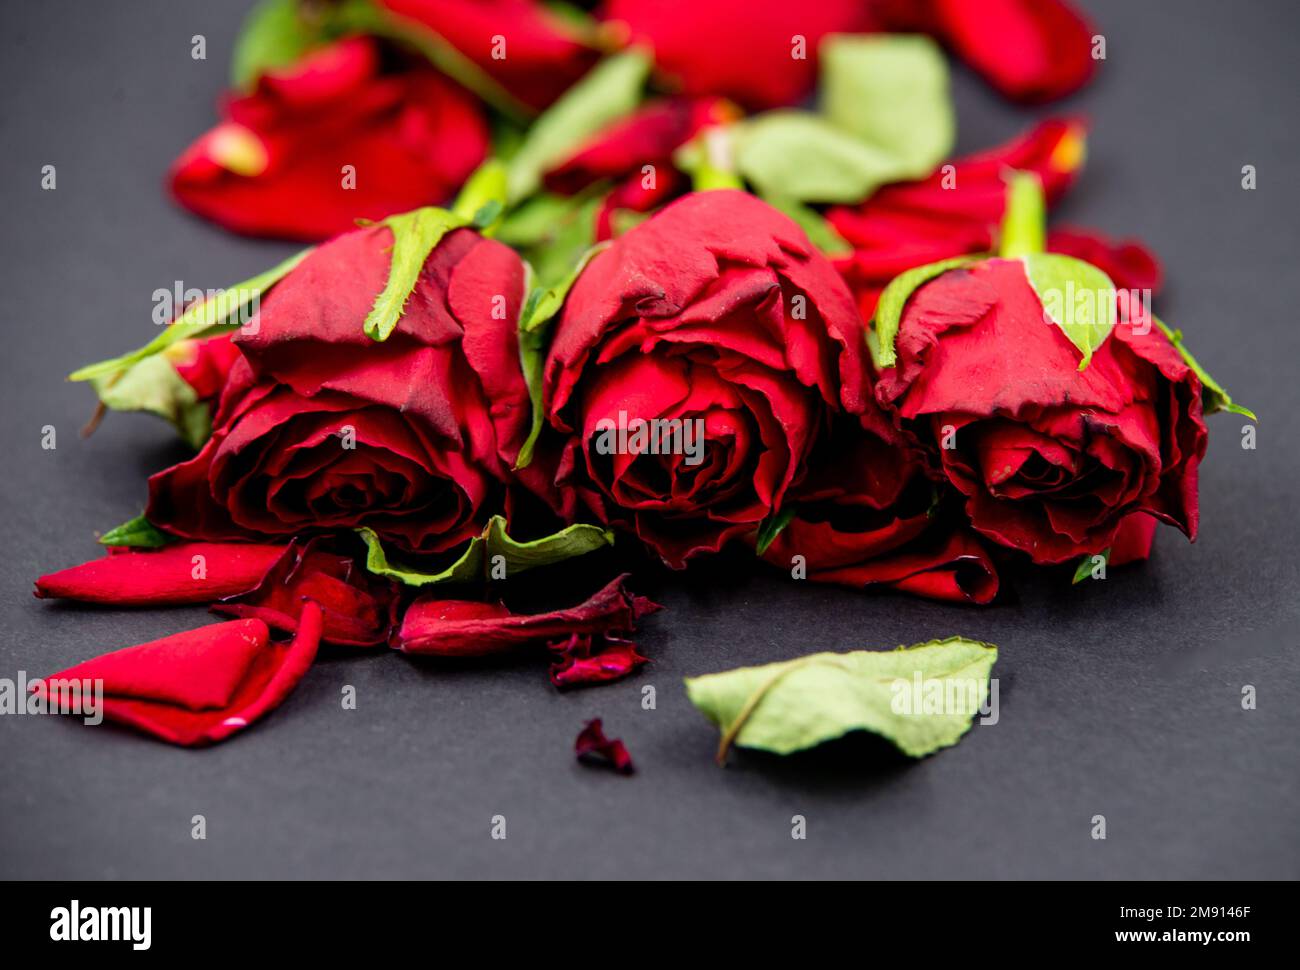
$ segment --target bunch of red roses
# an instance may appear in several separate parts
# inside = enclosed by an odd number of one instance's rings
[[[310,666],[320,643],[467,657],[530,648],[551,653],[557,687],[613,681],[645,662],[630,637],[654,604],[630,592],[622,575],[575,607],[520,615],[481,595],[489,583],[618,542],[639,544],[672,568],[737,545],[802,578],[986,605],[998,595],[1000,562],[1118,564],[1147,557],[1158,520],[1194,536],[1206,411],[1237,408],[1150,311],[1161,270],[1146,249],[1079,230],[1044,230],[1044,213],[1080,174],[1086,126],[1076,118],[1044,122],[1010,144],[953,161],[946,69],[930,34],[1013,98],[1046,100],[1082,85],[1096,62],[1093,30],[1057,0],[807,4],[609,0],[595,17],[563,22],[526,0],[349,0],[312,4],[270,0],[251,19],[235,61],[241,90],[224,104],[225,120],[182,154],[171,175],[173,193],[189,208],[241,232],[325,241],[254,279],[190,306],[145,348],[79,371],[110,409],[155,411],[175,423],[198,454],[151,477],[145,513],[102,537],[108,556],[38,579],[37,595],[119,605],[209,604],[233,620],[92,659],[47,681],[103,679],[106,715],[183,745],[218,741],[275,707]],[[791,109],[821,77],[818,110]]]

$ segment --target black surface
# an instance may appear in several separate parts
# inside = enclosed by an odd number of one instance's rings
[[[111,728],[40,717],[0,716],[0,875],[30,877],[453,876],[1300,877],[1300,696],[1297,636],[1296,218],[1298,213],[1297,8],[1289,0],[1243,4],[1091,2],[1109,54],[1096,84],[1057,110],[1081,109],[1094,121],[1087,172],[1057,218],[1147,240],[1165,259],[1170,286],[1157,307],[1231,391],[1262,415],[1256,451],[1239,448],[1241,418],[1216,416],[1202,478],[1202,536],[1194,546],[1163,528],[1153,561],[1077,589],[1058,573],[1018,578],[1019,601],[982,611],[810,586],[726,560],[647,587],[670,608],[649,622],[641,643],[655,663],[628,683],[560,696],[538,662],[456,668],[418,665],[396,655],[330,656],[317,665],[283,707],[251,731],[210,751],[182,751]],[[76,436],[92,405],[88,389],[62,382],[69,370],[144,342],[156,287],[229,285],[281,259],[292,247],[239,239],[188,217],[163,199],[160,177],[174,154],[210,124],[243,4],[169,0],[110,3],[6,3],[0,25],[3,330],[3,554],[0,561],[0,676],[43,675],[104,651],[206,623],[202,609],[125,612],[60,607],[31,598],[33,577],[95,556],[94,534],[140,511],[146,475],[182,455],[164,424],[145,417],[112,415],[89,441]],[[725,771],[712,764],[716,733],[685,701],[681,677],[823,649],[891,646],[958,632],[1000,645],[1001,720],[927,761],[909,765],[864,742],[789,760],[741,754]],[[1009,107],[961,68],[955,71],[962,150],[995,143],[1044,114]],[[584,720],[595,715],[626,741],[642,772],[627,779],[577,766],[570,747]],[[601,563],[559,573],[556,598],[579,600]],[[57,165],[57,191],[40,190],[41,165]],[[356,685],[359,709],[341,710],[342,685]],[[192,35],[206,35],[208,60],[190,59]],[[1242,685],[1257,686],[1258,710],[1241,710]],[[206,815],[208,840],[190,839],[192,815]],[[508,839],[490,839],[491,816],[507,816]],[[1241,167],[1257,166],[1258,190],[1242,191]],[[791,840],[791,815],[807,817],[807,840]],[[1093,815],[1107,816],[1108,840],[1090,838]],[[657,687],[657,710],[640,708],[643,684]],[[42,425],[57,427],[57,449],[41,450]]]

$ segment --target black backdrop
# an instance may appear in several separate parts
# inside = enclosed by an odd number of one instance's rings
[[[1087,172],[1057,219],[1144,238],[1165,259],[1170,285],[1158,308],[1225,385],[1261,415],[1257,450],[1242,450],[1238,417],[1216,416],[1202,479],[1202,536],[1194,546],[1163,528],[1153,561],[1076,589],[1060,574],[1015,577],[1017,600],[982,611],[804,585],[729,558],[691,571],[685,582],[646,571],[639,585],[668,605],[640,640],[655,663],[624,684],[560,696],[539,661],[455,667],[416,663],[395,655],[330,655],[316,666],[285,705],[257,728],[211,751],[185,752],[120,731],[26,716],[0,716],[0,875],[29,877],[378,876],[1277,877],[1300,875],[1296,531],[1296,290],[1298,15],[1289,0],[1245,4],[1088,2],[1107,41],[1108,60],[1094,85],[1056,110],[1085,111],[1094,121]],[[0,677],[48,674],[83,658],[207,622],[202,610],[98,612],[34,601],[31,579],[97,554],[93,534],[139,512],[146,474],[182,456],[166,427],[150,418],[114,415],[86,442],[75,433],[92,407],[89,390],[62,382],[68,370],[144,342],[156,287],[229,285],[283,258],[293,247],[238,239],[182,214],[162,197],[161,174],[177,152],[210,123],[243,3],[139,0],[109,4],[52,0],[5,6],[0,18],[0,186],[3,193],[2,280]],[[1001,719],[933,758],[910,765],[863,739],[790,760],[742,753],[723,771],[711,761],[717,735],[684,699],[682,676],[810,652],[907,643],[958,632],[1000,645]],[[1011,108],[960,67],[954,70],[962,151],[996,143],[1049,112]],[[627,780],[575,765],[571,740],[592,715],[627,742],[642,771]],[[536,602],[581,599],[615,564],[597,559],[553,572],[527,594]],[[42,165],[57,165],[57,190],[40,190]],[[491,816],[506,815],[508,839],[490,839]],[[208,60],[191,60],[192,35],[206,35]],[[1258,709],[1241,710],[1242,685],[1256,685]],[[358,710],[341,709],[341,687],[356,686]],[[1244,164],[1257,166],[1258,189],[1242,191]],[[807,839],[790,839],[793,814],[807,818]],[[657,687],[657,709],[641,709],[642,685]],[[191,839],[193,815],[207,817],[207,840]],[[1096,814],[1107,816],[1108,839],[1089,837]],[[40,448],[43,425],[57,428],[57,449]]]

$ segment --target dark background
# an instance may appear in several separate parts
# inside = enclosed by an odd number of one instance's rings
[[[0,716],[0,876],[41,878],[598,876],[605,877],[1300,877],[1300,661],[1297,654],[1296,245],[1300,17],[1293,2],[1089,2],[1109,54],[1095,84],[1054,111],[1083,111],[1094,121],[1086,173],[1056,218],[1146,240],[1164,258],[1170,283],[1157,308],[1229,390],[1261,416],[1257,450],[1240,448],[1241,418],[1216,415],[1201,483],[1202,535],[1195,545],[1162,528],[1153,560],[1075,589],[1061,572],[1016,577],[1019,600],[980,611],[809,585],[729,559],[693,570],[686,582],[648,573],[640,585],[668,605],[639,638],[654,663],[624,684],[560,695],[548,683],[543,661],[447,668],[391,654],[327,656],[267,721],[213,750],[183,751],[109,727],[91,730],[70,719]],[[169,161],[211,122],[244,4],[167,0],[109,3],[6,3],[0,19],[0,133],[2,341],[0,677],[41,676],[97,654],[208,622],[202,609],[130,612],[62,607],[30,596],[35,576],[98,555],[94,535],[141,510],[145,475],[183,456],[167,427],[150,417],[112,415],[89,441],[76,436],[93,403],[89,389],[62,381],[71,369],[139,345],[151,336],[151,294],[157,287],[230,285],[278,261],[295,247],[240,239],[187,216],[164,199],[160,180]],[[681,677],[820,650],[887,647],[958,633],[1000,645],[1001,722],[918,764],[887,756],[870,738],[787,759],[740,753],[724,771],[711,761],[717,733],[685,700]],[[1013,108],[958,66],[953,69],[962,151],[997,143],[1049,112]],[[630,780],[574,764],[571,741],[592,715],[626,741],[641,771]],[[543,593],[576,603],[613,564],[595,561],[553,572]],[[57,191],[40,190],[42,165],[57,165]],[[490,818],[507,816],[508,840],[490,839]],[[207,36],[207,61],[190,59],[192,35]],[[657,687],[658,709],[641,710],[641,685]],[[190,838],[192,815],[207,816],[207,841]],[[357,687],[358,710],[341,710],[342,685]],[[791,815],[807,817],[807,840],[791,840]],[[1258,710],[1241,709],[1242,685],[1256,685]],[[1108,840],[1090,838],[1093,815],[1107,816]],[[1258,190],[1241,189],[1244,164],[1257,166]],[[41,426],[57,427],[57,449],[41,450]]]

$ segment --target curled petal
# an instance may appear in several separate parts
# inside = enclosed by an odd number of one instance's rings
[[[615,579],[586,601],[574,607],[538,614],[515,614],[501,604],[439,599],[428,593],[413,602],[407,610],[393,644],[397,649],[413,654],[453,657],[483,656],[546,643],[575,634],[632,633],[638,619],[661,608],[645,598],[634,595],[625,586],[626,574]]]
[[[373,575],[360,566],[352,556],[336,554],[323,547],[321,540],[315,539],[305,543],[294,543],[287,547],[255,588],[213,605],[212,610],[220,614],[262,620],[272,629],[292,634],[298,630],[301,614],[307,602],[319,605],[323,618],[322,641],[346,646],[379,646],[386,643],[394,624],[398,598],[396,586],[392,581]]]
[[[580,762],[596,766],[607,767],[621,774],[633,774],[635,769],[629,754],[621,739],[609,739],[604,734],[601,719],[595,719],[588,722],[575,741],[575,754]]]
[[[574,633],[567,639],[550,644],[551,651],[557,659],[551,666],[550,675],[552,683],[560,689],[610,682],[626,677],[649,660],[638,653],[633,642],[612,636]]]
[[[322,629],[321,609],[311,602],[304,607],[297,635],[290,644],[272,643],[266,623],[255,619],[228,621],[119,650],[72,667],[32,685],[33,692],[54,703],[69,684],[94,685],[97,698],[101,689],[103,717],[180,746],[199,746],[216,743],[246,727],[278,706],[292,691],[315,658]]]

